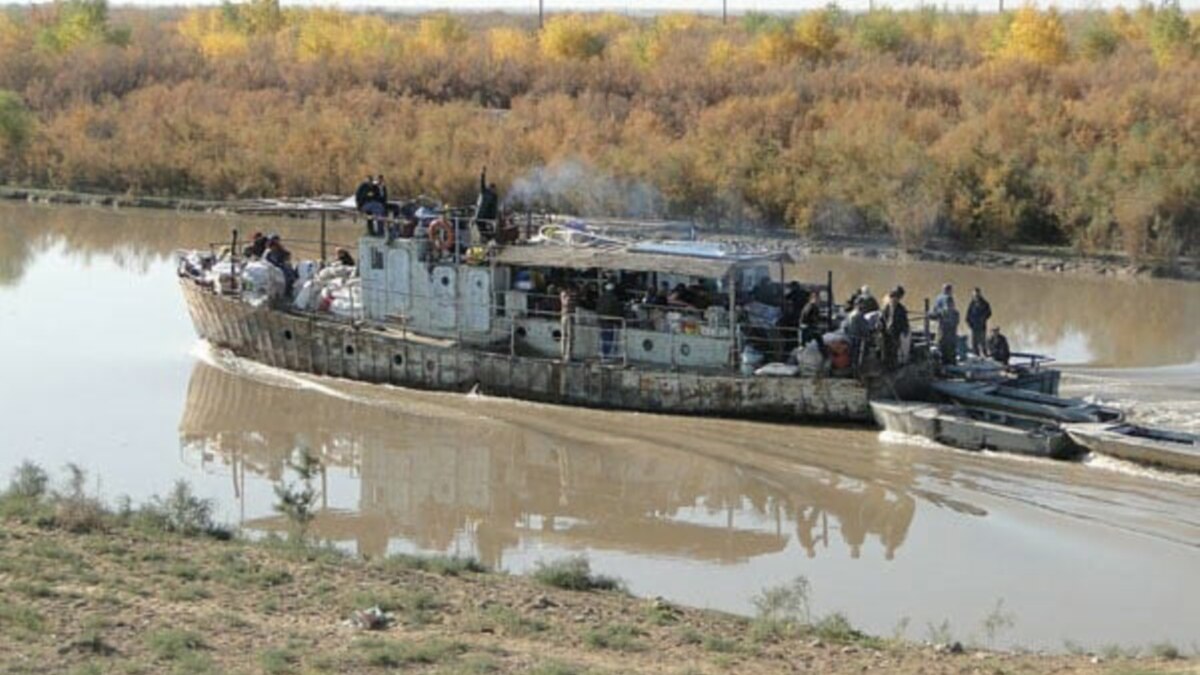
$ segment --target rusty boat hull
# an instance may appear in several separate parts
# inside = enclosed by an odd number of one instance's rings
[[[198,336],[214,346],[269,366],[316,375],[427,390],[458,392],[477,391],[489,395],[572,406],[685,415],[705,415],[789,422],[829,422],[872,423],[871,398],[923,395],[932,376],[928,363],[913,363],[891,374],[862,379],[821,377],[756,377],[622,366],[591,361],[564,363],[558,360],[494,352],[449,341],[427,339],[382,326],[347,323],[317,315],[250,305],[233,296],[220,295],[188,278],[180,278],[182,293]]]

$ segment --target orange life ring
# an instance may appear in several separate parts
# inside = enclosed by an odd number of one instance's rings
[[[448,252],[454,247],[455,241],[455,234],[454,229],[450,222],[444,217],[441,217],[430,224],[428,232],[430,240],[434,247],[443,252]]]

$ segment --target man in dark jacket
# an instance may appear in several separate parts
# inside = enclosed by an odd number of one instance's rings
[[[357,188],[355,194],[355,205],[357,210],[362,212],[368,203],[379,200],[379,192],[378,187],[373,176],[368,176]]]
[[[884,355],[885,367],[889,370],[895,369],[901,362],[899,357],[903,341],[907,339],[910,329],[907,310],[902,302],[905,292],[903,286],[899,286],[887,294],[882,313],[884,344]]]
[[[987,335],[987,323],[992,314],[990,304],[983,296],[980,288],[976,287],[968,307],[966,320],[971,332],[971,349],[976,355],[983,356],[988,353],[986,341]]]
[[[1000,327],[993,327],[991,336],[989,337],[987,345],[988,353],[992,359],[1004,365],[1008,365],[1011,355],[1010,348],[1007,339],[1000,331]]]
[[[480,190],[477,200],[475,218],[479,227],[486,232],[494,232],[498,231],[496,224],[499,214],[499,197],[496,184],[487,182],[486,167],[481,170],[480,181]]]

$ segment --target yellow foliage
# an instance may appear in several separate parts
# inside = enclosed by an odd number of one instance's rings
[[[592,30],[609,37],[637,30],[638,26],[637,22],[627,16],[608,12],[590,16],[586,22]]]
[[[529,33],[521,29],[506,27],[499,27],[488,31],[488,44],[492,58],[498,61],[524,61],[533,53],[534,41]]]
[[[801,47],[793,32],[778,30],[769,30],[761,33],[754,41],[751,46],[752,55],[758,62],[767,65],[779,65],[792,61],[801,53]]]
[[[738,54],[738,50],[735,44],[727,38],[721,38],[714,40],[709,46],[707,60],[708,67],[712,69],[722,69],[730,66],[736,61]]]
[[[578,15],[558,15],[547,21],[540,37],[541,51],[545,57],[560,60],[585,60],[599,55],[603,52],[606,41],[602,32]]]
[[[669,13],[658,16],[655,22],[655,31],[661,35],[668,35],[675,32],[682,32],[691,31],[704,26],[704,19],[696,14],[684,13]]]
[[[7,52],[15,49],[20,43],[24,32],[19,24],[4,13],[0,13],[0,50]]]
[[[822,60],[830,58],[833,54],[839,41],[839,36],[836,29],[834,12],[827,10],[820,10],[808,13],[798,19],[794,27],[796,40],[802,52],[809,58],[813,60]]]
[[[461,21],[448,14],[438,14],[423,18],[420,22],[414,42],[418,50],[424,53],[439,56],[443,56],[449,53],[451,49],[467,41],[468,33]]]
[[[396,54],[402,49],[402,41],[392,25],[380,17],[352,14],[335,10],[319,9],[300,13],[291,18],[296,26],[296,54],[301,60],[308,61],[330,59],[360,60],[370,56]]]
[[[1126,40],[1131,42],[1141,40],[1146,37],[1145,28],[1144,24],[1131,15],[1123,7],[1118,7],[1110,14],[1112,27]]]
[[[179,23],[178,28],[181,35],[195,44],[205,57],[212,59],[219,59],[243,55],[249,51],[249,39],[247,35],[227,25],[224,12],[220,9],[207,9],[189,12]]]
[[[1068,56],[1068,43],[1065,27],[1057,11],[1052,8],[1044,13],[1027,4],[1014,14],[1004,46],[1001,53],[1008,58],[1023,60],[1045,65],[1054,65],[1064,62]]]

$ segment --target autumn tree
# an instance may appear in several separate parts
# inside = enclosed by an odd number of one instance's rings
[[[1058,12],[1052,8],[1042,13],[1031,5],[1025,5],[1013,15],[1003,49],[1002,54],[1009,58],[1028,61],[1043,65],[1056,65],[1063,62],[1068,58],[1069,46],[1065,27]]]

